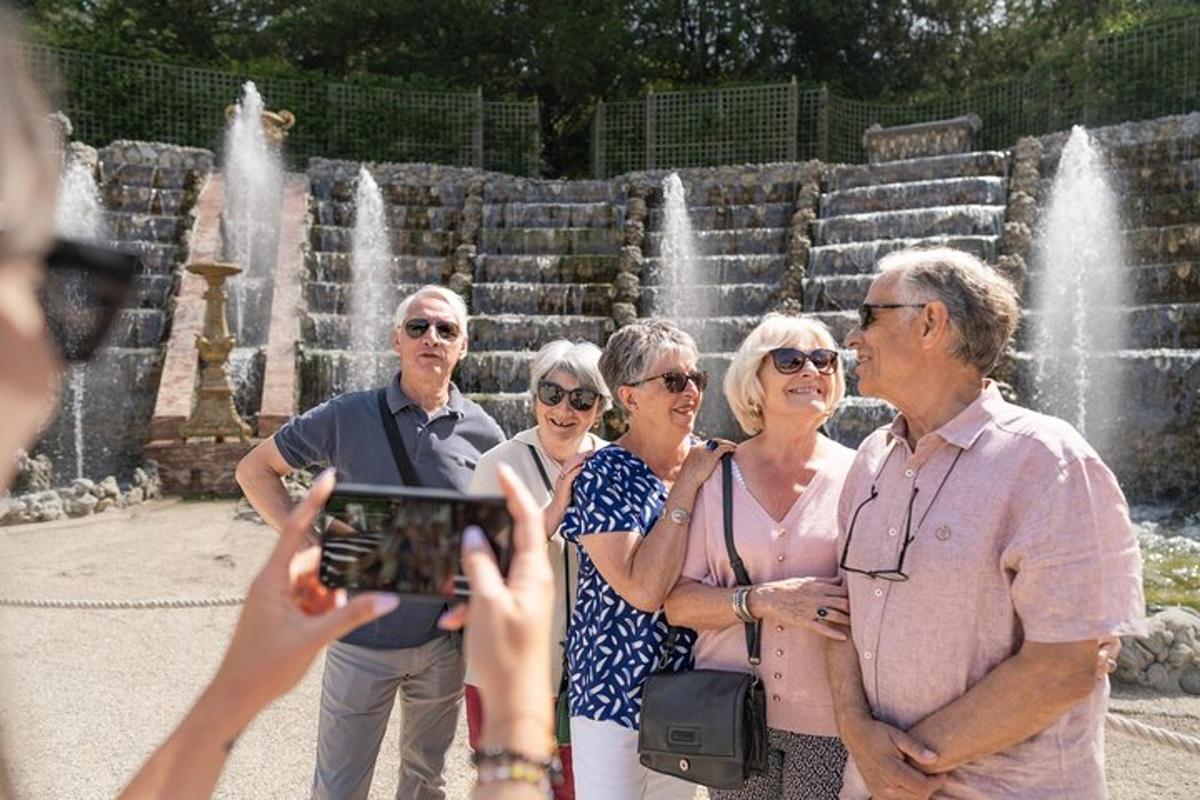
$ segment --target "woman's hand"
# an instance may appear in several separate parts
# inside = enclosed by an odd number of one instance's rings
[[[315,518],[334,487],[334,472],[329,469],[319,477],[308,494],[301,500],[287,520],[267,564],[252,583],[226,655],[208,691],[235,702],[249,719],[274,699],[288,692],[299,682],[318,653],[328,643],[362,625],[395,609],[400,599],[394,595],[366,592],[347,602],[344,590],[331,590],[321,584],[317,576],[319,549],[312,547],[302,550]]]
[[[553,495],[551,501],[544,512],[544,525],[547,538],[552,538],[556,532],[572,500],[574,482],[588,458],[592,455],[594,451],[586,451],[571,456],[563,463],[562,468],[555,482]]]
[[[753,615],[785,624],[799,626],[827,638],[842,641],[848,637],[838,627],[850,626],[848,591],[836,578],[806,577],[785,579],[757,585],[751,591],[748,598],[749,609]]]
[[[514,551],[506,579],[501,576],[496,561],[481,532],[470,528],[463,535],[463,566],[470,583],[471,600],[445,613],[438,626],[455,630],[466,624],[466,653],[483,703],[484,719],[481,746],[496,746],[539,757],[548,754],[552,742],[550,734],[553,714],[551,703],[550,656],[553,580],[544,542],[542,512],[511,468],[501,464],[498,478],[514,522]]]
[[[711,439],[706,442],[692,447],[681,467],[674,485],[682,490],[698,492],[703,483],[709,478],[720,462],[721,457],[736,450],[737,445],[724,439]]]

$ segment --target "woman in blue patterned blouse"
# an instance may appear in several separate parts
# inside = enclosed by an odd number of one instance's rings
[[[698,352],[691,337],[668,322],[650,320],[627,325],[611,337],[600,358],[600,371],[628,420],[627,433],[590,457],[576,479],[572,501],[559,532],[579,549],[578,593],[568,635],[571,730],[577,800],[673,800],[693,797],[694,785],[644,769],[637,759],[637,734],[643,684],[659,662],[675,670],[690,665],[690,639],[681,636],[672,654],[661,653],[669,630],[661,606],[679,576],[686,551],[690,516],[699,489],[732,443],[694,444],[692,431],[708,376],[697,369]]]

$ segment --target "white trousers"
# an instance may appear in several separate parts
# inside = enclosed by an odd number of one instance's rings
[[[692,800],[697,792],[695,784],[648,770],[639,763],[637,752],[638,732],[609,721],[596,721],[581,717],[571,717],[570,722],[575,791],[575,800]]]

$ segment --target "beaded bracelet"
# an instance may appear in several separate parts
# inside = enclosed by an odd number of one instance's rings
[[[482,785],[495,782],[516,782],[532,784],[549,797],[552,792],[552,787],[562,782],[562,765],[556,754],[539,759],[520,753],[499,748],[482,748],[472,753],[472,762],[477,768],[477,784]]]

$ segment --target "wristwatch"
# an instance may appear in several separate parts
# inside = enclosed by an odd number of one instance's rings
[[[748,586],[738,586],[732,593],[730,599],[733,610],[738,619],[744,623],[751,624],[755,623],[759,621],[750,611],[748,604],[748,596],[752,587]]]
[[[684,525],[689,523],[692,516],[690,512],[680,507],[674,507],[669,513],[670,520],[678,524]]]

